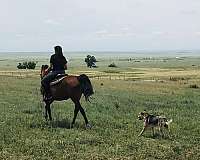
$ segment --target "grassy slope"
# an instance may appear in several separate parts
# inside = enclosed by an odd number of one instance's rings
[[[39,87],[40,83],[38,78],[26,78],[24,79],[0,76],[0,147],[0,159],[110,159],[200,159],[200,140],[199,136],[200,130],[198,126],[200,125],[199,116],[200,94],[199,89],[188,88],[190,84],[199,84],[199,80],[198,76],[188,80],[178,81],[151,82],[141,81],[126,81],[118,80],[114,81],[106,80],[92,80],[95,90],[94,99],[91,104],[87,103],[82,99],[82,104],[86,110],[86,113],[93,126],[92,130],[85,130],[82,116],[79,114],[77,118],[75,129],[68,129],[73,116],[73,111],[74,107],[71,101],[61,102],[54,103],[52,107],[53,118],[53,122],[46,122],[43,117],[43,109],[40,102]],[[172,137],[163,138],[157,136],[152,139],[151,132],[147,132],[141,137],[137,137],[142,128],[142,122],[137,119],[137,114],[144,109],[152,113],[163,114],[174,120],[171,126]],[[184,68],[188,65],[187,69],[193,69],[190,64],[197,64],[196,60],[191,61],[189,60],[179,64],[171,62],[170,66],[176,69]],[[136,67],[134,63],[124,62],[120,62],[122,66],[115,70],[126,71],[131,71],[131,68],[137,69],[137,67],[141,67],[142,63]],[[79,70],[87,70],[86,68],[80,67],[77,63],[73,63],[71,72]],[[157,67],[154,61],[143,63],[144,67],[153,68]],[[94,70],[106,70],[106,62],[101,62],[105,68],[99,68]],[[160,68],[166,68],[165,63],[160,63]]]

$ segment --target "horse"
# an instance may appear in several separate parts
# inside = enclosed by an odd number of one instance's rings
[[[71,125],[71,127],[73,127],[78,113],[80,111],[85,121],[86,127],[91,129],[91,125],[90,125],[86,116],[85,112],[80,103],[80,100],[83,93],[84,96],[86,101],[90,101],[89,99],[92,94],[94,94],[93,87],[90,80],[87,75],[83,74],[79,75],[80,76],[67,75],[61,76],[63,75],[58,75],[59,78],[55,81],[50,83],[50,89],[52,97],[52,99],[50,100],[46,100],[44,99],[45,105],[45,119],[48,120],[48,115],[50,121],[52,120],[51,111],[50,105],[55,101],[61,101],[71,99],[75,106],[74,112],[74,116]],[[43,65],[41,66],[41,70],[40,77],[41,75],[41,80],[48,74],[46,71],[48,67],[48,65]],[[44,98],[45,93],[43,88],[41,84],[41,93],[43,97]]]

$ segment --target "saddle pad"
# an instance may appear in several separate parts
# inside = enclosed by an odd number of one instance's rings
[[[62,77],[58,79],[57,79],[50,83],[50,86],[56,85],[57,84],[62,81],[62,80],[66,77],[68,76],[64,76],[64,77]]]
[[[56,79],[58,79],[62,77],[68,76],[68,74],[64,73],[66,74],[58,74],[56,77]]]

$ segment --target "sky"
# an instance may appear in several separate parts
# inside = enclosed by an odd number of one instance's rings
[[[64,51],[132,51],[145,50],[149,51],[160,50],[200,50],[200,0],[0,0],[0,52],[24,51],[51,51],[55,45],[61,45]]]

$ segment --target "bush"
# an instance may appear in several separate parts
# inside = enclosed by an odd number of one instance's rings
[[[27,62],[19,63],[17,66],[18,69],[35,69],[36,65],[36,62],[32,61]]]
[[[102,72],[109,73],[120,73],[120,71],[112,70],[107,70]]]
[[[27,63],[27,69],[35,69],[36,65],[36,62],[30,61]]]
[[[95,64],[97,61],[95,57],[90,55],[86,55],[88,56],[85,58],[85,61],[87,65],[87,67],[91,67],[89,68],[93,67],[97,67]]]
[[[198,85],[194,84],[192,84],[188,87],[193,88],[199,88]]]
[[[26,66],[21,63],[19,63],[17,67],[19,69],[26,69]]]
[[[114,62],[109,65],[107,66],[110,67],[117,67],[115,63]]]
[[[179,77],[170,77],[169,79],[170,81],[174,81],[187,80],[189,78]]]

